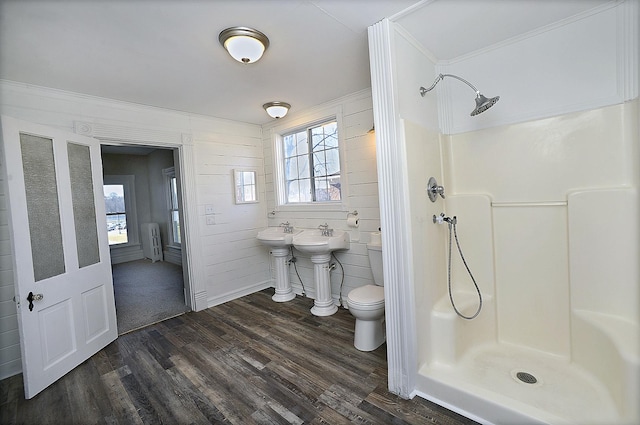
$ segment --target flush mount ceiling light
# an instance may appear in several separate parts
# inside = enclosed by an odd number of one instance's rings
[[[273,118],[281,118],[285,116],[292,105],[284,102],[274,101],[273,102],[269,102],[263,105],[263,107],[268,114]]]
[[[264,52],[269,47],[269,39],[261,32],[251,28],[237,26],[239,27],[231,27],[224,30],[219,34],[219,41],[232,57],[239,62],[247,63],[251,63],[255,62],[261,58]]]

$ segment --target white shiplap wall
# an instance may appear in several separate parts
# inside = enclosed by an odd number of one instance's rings
[[[267,225],[265,196],[262,192],[261,203],[239,206],[235,206],[232,195],[232,169],[237,168],[255,168],[260,176],[264,176],[262,156],[262,130],[260,126],[138,105],[107,99],[4,81],[0,81],[0,114],[73,132],[77,122],[84,123],[82,128],[113,134],[116,138],[150,142],[166,138],[163,147],[185,146],[184,167],[189,169],[183,182],[188,192],[185,208],[191,228],[189,245],[191,276],[191,289],[195,292],[196,309],[201,309],[271,286],[268,253],[259,246],[255,238],[257,231]],[[0,194],[0,379],[20,372],[21,367],[15,306],[12,300],[14,290],[11,253],[4,195]],[[213,204],[215,224],[206,225],[205,207]],[[258,182],[264,188],[264,179]]]
[[[332,229],[348,230],[351,236],[351,248],[347,251],[339,251],[335,253],[344,268],[343,301],[351,289],[367,284],[373,283],[366,245],[370,240],[371,232],[378,231],[380,224],[376,160],[375,133],[368,133],[373,126],[373,117],[371,91],[368,89],[316,107],[310,110],[298,112],[293,111],[285,118],[263,126],[264,161],[267,207],[269,212],[275,211],[275,214],[268,214],[269,226],[276,226],[283,222],[288,221],[298,228],[315,228],[326,221]],[[274,181],[274,168],[273,131],[276,126],[279,130],[289,124],[297,126],[305,122],[306,117],[313,117],[321,110],[335,109],[342,112],[342,136],[340,141],[345,144],[342,173],[346,184],[344,207],[341,211],[328,211],[320,209],[311,209],[303,211],[294,211],[277,208]],[[297,268],[308,296],[315,298],[313,268],[310,257],[294,250],[297,259]],[[331,273],[332,294],[334,299],[338,301],[343,273],[338,265]],[[347,227],[347,212],[358,210],[359,228],[355,229]],[[303,291],[293,266],[289,266],[290,278],[295,292],[299,294]]]
[[[213,217],[215,224],[207,225],[205,215],[201,224],[201,242],[204,255],[204,276],[209,285],[215,286],[215,291],[210,292],[208,305],[213,306],[266,287],[270,286],[268,253],[264,251],[256,239],[257,232],[266,225],[266,203],[263,196],[259,196],[261,202],[253,204],[234,204],[233,170],[238,168],[257,171],[259,188],[264,188],[262,149],[261,137],[222,135],[216,136],[200,135],[196,137],[195,164],[198,181],[196,191],[199,204],[213,206]]]
[[[0,149],[0,379],[19,373],[21,369],[20,344],[18,330],[16,307],[13,300],[14,294],[13,260],[8,222],[8,206],[4,164],[4,158]]]

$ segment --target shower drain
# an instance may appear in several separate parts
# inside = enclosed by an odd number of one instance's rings
[[[516,372],[516,378],[521,381],[528,384],[534,384],[538,382],[537,378],[533,375],[529,373],[520,371],[522,372]]]

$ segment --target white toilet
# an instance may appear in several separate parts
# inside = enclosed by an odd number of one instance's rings
[[[382,246],[380,240],[379,233],[372,235],[372,243],[367,245],[369,260],[372,269],[375,285],[365,285],[350,291],[347,297],[347,302],[349,310],[356,319],[355,328],[354,345],[358,350],[365,351],[372,351],[379,347],[385,340],[384,317],[384,297],[383,278],[382,255]]]

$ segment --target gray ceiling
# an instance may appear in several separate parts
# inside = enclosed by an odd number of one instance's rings
[[[292,111],[304,109],[370,87],[367,27],[416,4],[416,0],[128,0],[41,0],[0,0],[0,78],[130,102],[258,124],[271,121],[260,105],[268,101],[280,100],[292,103]],[[602,0],[428,0],[419,3],[413,14],[396,18],[439,60],[448,60],[559,20],[606,2]],[[271,45],[261,60],[245,66],[231,59],[217,41],[220,30],[237,25],[257,28],[269,37]]]

